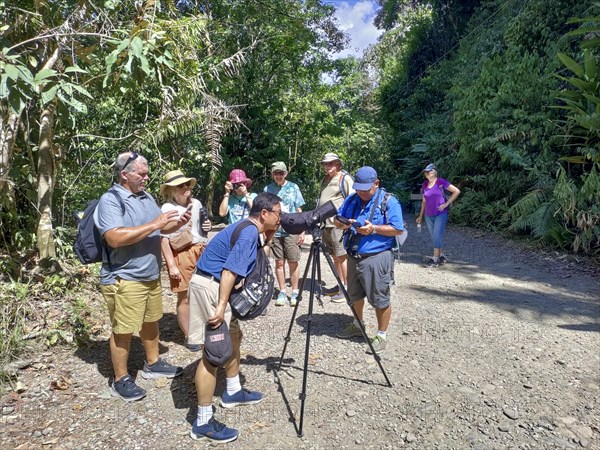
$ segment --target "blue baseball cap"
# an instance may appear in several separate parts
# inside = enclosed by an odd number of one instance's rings
[[[423,170],[423,172],[428,172],[433,170],[437,170],[436,166],[432,163],[429,163]]]
[[[359,168],[355,176],[355,181],[353,185],[353,189],[356,190],[366,191],[370,189],[377,180],[377,173],[374,168],[368,166],[364,166]]]

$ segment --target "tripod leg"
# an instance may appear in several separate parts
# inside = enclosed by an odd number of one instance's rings
[[[319,265],[318,245],[316,245],[312,268],[311,277],[313,284],[312,288],[310,291],[306,330],[306,338],[303,373],[302,390],[299,397],[301,401],[301,406],[298,430],[298,437],[303,437],[303,425],[307,387],[308,365],[310,346],[311,329],[313,316],[313,310],[315,291],[317,285],[314,283],[320,283],[320,278],[316,280],[317,274],[317,268]]]
[[[370,340],[367,336],[363,321],[360,320],[344,286],[335,268],[333,260],[325,248],[323,252],[324,253],[329,266],[333,273],[339,286],[354,317],[360,328],[364,338],[370,349],[372,354],[380,369],[389,387],[393,386],[387,375],[381,362],[381,358],[375,351]]]
[[[299,305],[300,305],[304,288],[307,278],[308,272],[311,267],[311,261],[314,265],[315,255],[317,253],[318,247],[313,243],[310,248],[309,255],[306,266],[304,274],[300,282],[299,288],[298,299],[297,303],[295,307],[292,315],[287,333],[284,339],[284,345],[283,349],[278,366],[278,370],[281,368],[283,361],[287,348],[287,346],[291,339],[291,333]],[[314,277],[313,280],[314,283]]]

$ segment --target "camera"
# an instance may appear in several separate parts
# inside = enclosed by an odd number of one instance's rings
[[[293,235],[300,234],[307,231],[311,232],[322,224],[328,219],[336,215],[337,213],[337,209],[331,200],[311,211],[296,213],[285,213],[281,215],[280,224],[284,231]]]
[[[233,183],[233,189],[236,190],[240,188],[240,186],[244,185],[242,184],[244,183]]]

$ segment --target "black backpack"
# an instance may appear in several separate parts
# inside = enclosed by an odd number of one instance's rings
[[[229,298],[229,302],[233,316],[241,320],[249,320],[260,316],[267,307],[272,298],[274,289],[274,277],[267,256],[264,251],[263,246],[258,245],[256,261],[254,266],[250,273],[245,277],[240,286],[234,287]],[[248,220],[242,220],[236,227],[232,235],[230,242],[230,248],[233,248],[235,243],[243,229],[254,224]]]
[[[103,249],[106,244],[94,222],[94,214],[100,199],[90,201],[83,212],[75,214],[75,218],[77,225],[77,231],[75,240],[72,248],[82,264],[89,264],[103,261]],[[125,212],[125,206],[121,198],[113,189],[109,189],[108,192],[114,195],[120,203],[123,215]]]

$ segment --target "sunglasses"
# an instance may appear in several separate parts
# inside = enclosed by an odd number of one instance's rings
[[[136,152],[132,152],[131,154],[123,166],[121,170],[125,170],[125,169],[130,163],[131,162],[137,158],[138,158],[139,154]]]

